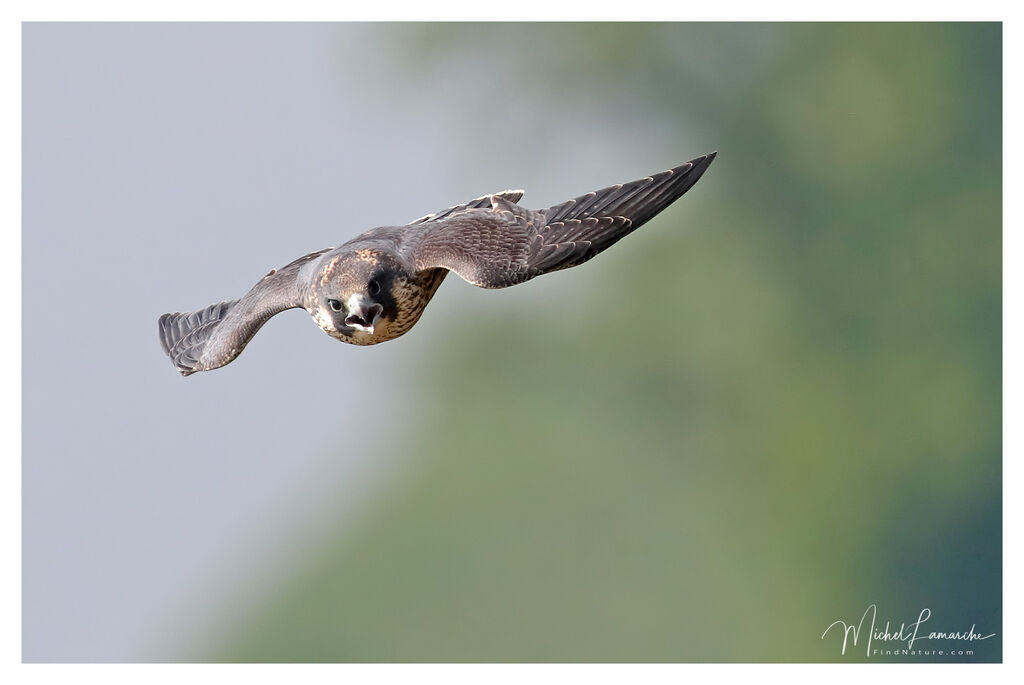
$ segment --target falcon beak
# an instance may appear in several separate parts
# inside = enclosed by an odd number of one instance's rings
[[[355,295],[349,300],[348,315],[345,320],[345,325],[363,331],[372,335],[375,327],[382,313],[383,309],[382,305],[364,300]]]

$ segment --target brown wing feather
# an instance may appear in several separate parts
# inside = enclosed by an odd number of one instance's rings
[[[714,152],[659,174],[592,192],[541,211],[526,210],[505,198],[492,199],[491,209],[474,209],[426,223],[418,239],[408,246],[418,269],[444,268],[455,272],[466,281],[484,288],[509,287],[546,273],[578,265],[592,258],[638,228],[679,198],[696,183],[715,157]]]
[[[527,254],[536,231],[529,221],[514,217],[509,213],[478,209],[429,224],[416,242],[409,245],[410,256],[418,271],[441,268],[453,271],[469,283],[486,288],[503,288],[520,283],[532,277],[527,268]]]
[[[333,248],[327,248],[300,257],[280,269],[271,270],[243,298],[218,303],[194,312],[164,314],[159,319],[159,331],[162,348],[182,375],[187,376],[197,371],[215,369],[228,363],[238,356],[262,325],[274,315],[287,309],[302,306],[295,283],[300,267]]]

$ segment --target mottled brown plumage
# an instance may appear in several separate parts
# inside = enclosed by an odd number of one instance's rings
[[[265,276],[242,299],[218,303],[196,312],[165,314],[158,320],[162,346],[182,375],[218,368],[234,360],[261,326],[273,315],[288,308],[304,307],[320,327],[331,336],[355,345],[372,345],[398,337],[413,327],[449,271],[482,288],[510,287],[542,274],[582,264],[630,233],[682,196],[702,175],[716,155],[711,153],[659,174],[596,191],[543,210],[530,210],[517,205],[523,191],[508,191],[492,194],[431,214],[403,226],[386,226],[372,229],[340,246],[310,253]]]

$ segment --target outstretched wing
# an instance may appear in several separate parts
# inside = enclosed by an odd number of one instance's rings
[[[501,288],[518,284],[542,274],[578,265],[590,259],[641,226],[680,197],[695,184],[717,154],[711,153],[669,170],[645,178],[595,191],[541,211],[527,210],[500,196],[488,196],[490,208],[454,214],[433,222],[409,248],[417,269],[445,268],[453,271],[470,283],[484,288]]]
[[[408,223],[407,225],[411,226],[448,217],[453,214],[470,209],[487,208],[491,207],[491,197],[499,197],[513,203],[518,202],[522,197],[525,191],[517,189],[514,190],[510,189],[476,198],[466,203],[450,207],[431,214],[426,215]]]
[[[236,358],[263,324],[275,314],[288,309],[303,306],[296,280],[300,267],[333,248],[328,248],[305,255],[282,268],[273,270],[262,279],[241,299],[221,302],[194,312],[164,314],[159,320],[159,331],[162,348],[183,376],[220,367]]]

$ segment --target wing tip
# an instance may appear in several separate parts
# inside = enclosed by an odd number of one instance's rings
[[[237,301],[221,301],[198,311],[166,313],[160,316],[158,320],[159,336],[162,349],[175,367],[184,377],[201,370],[207,370],[210,366],[200,364],[200,357],[215,328],[227,315]]]
[[[708,167],[714,160],[717,157],[718,151],[716,150],[694,159],[689,162],[695,168],[701,167],[701,172]]]
[[[716,150],[690,160],[682,164],[667,170],[658,175],[664,174],[689,173],[695,170],[701,173],[713,162],[719,152]]]

